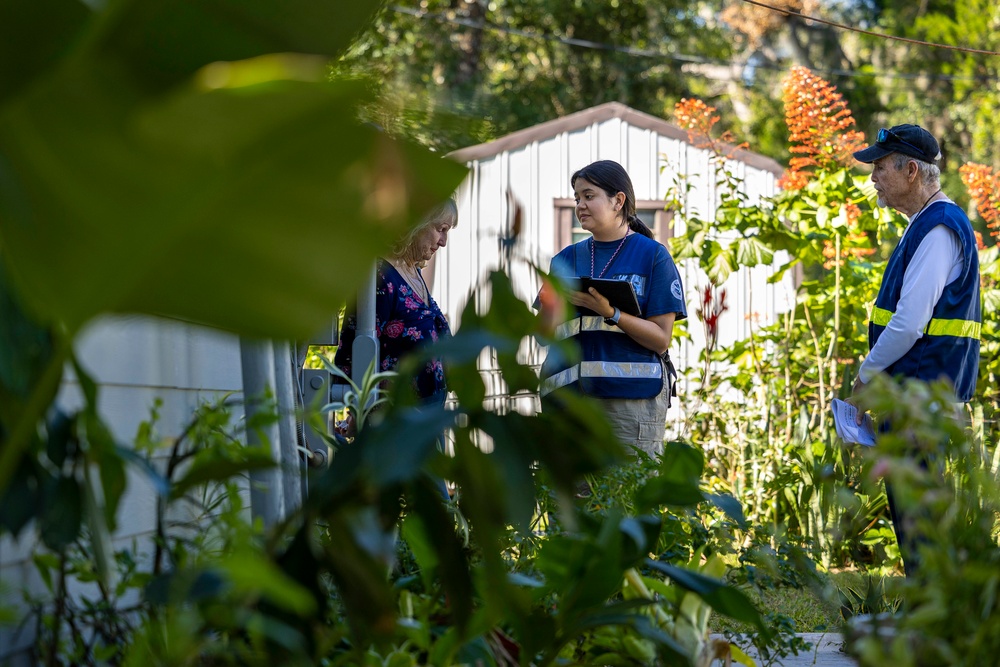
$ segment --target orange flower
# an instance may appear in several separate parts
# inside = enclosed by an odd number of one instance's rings
[[[961,178],[978,210],[980,215],[986,223],[987,228],[991,230],[990,235],[994,237],[1000,236],[1000,175],[988,166],[971,162],[962,166],[959,171]]]
[[[842,243],[839,263],[842,267],[847,259],[853,259],[857,260],[874,254],[877,249],[869,247],[869,240],[867,235],[862,232],[851,232],[847,233]],[[825,269],[832,269],[838,262],[835,258],[836,252],[834,244],[830,241],[825,241],[822,253],[827,260],[823,265]],[[852,214],[849,209],[847,213],[848,221],[852,220]],[[854,206],[852,204],[848,204],[844,207]],[[859,209],[857,215],[861,215]]]
[[[782,180],[784,187],[791,189],[803,187],[812,177],[811,169],[831,169],[852,164],[852,153],[866,146],[863,133],[853,129],[855,121],[845,101],[833,85],[812,73],[808,68],[797,66],[792,69],[789,78],[783,83],[783,98],[786,122],[790,133],[791,152],[795,155],[789,162],[789,168]]]
[[[688,133],[689,142],[696,147],[711,150],[717,155],[728,157],[736,150],[749,147],[745,142],[737,146],[730,145],[734,140],[732,133],[728,131],[722,133],[717,137],[712,136],[714,126],[720,120],[720,116],[715,115],[716,108],[708,105],[702,100],[684,98],[674,106],[674,117],[677,124]]]

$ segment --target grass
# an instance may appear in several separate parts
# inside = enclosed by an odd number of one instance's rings
[[[894,577],[883,578],[860,571],[843,571],[820,575],[818,591],[807,587],[798,588],[787,586],[761,589],[748,585],[740,588],[763,613],[785,616],[793,622],[795,632],[839,632],[843,623],[842,600],[846,599],[845,609],[850,615],[883,611],[894,607],[898,598],[892,593]],[[714,633],[730,632],[735,633],[752,632],[752,628],[717,614],[713,614],[710,631]]]

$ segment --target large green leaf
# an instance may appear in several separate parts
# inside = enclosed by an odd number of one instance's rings
[[[465,173],[464,168],[419,149],[394,142],[372,127],[358,125],[353,114],[361,92],[353,85],[287,80],[308,75],[309,64],[287,57],[230,65],[232,80],[257,82],[230,88],[185,87],[165,98],[143,101],[125,78],[87,61],[64,68],[0,111],[0,233],[23,293],[46,319],[64,321],[72,331],[100,311],[152,312],[262,336],[305,337],[315,331],[358,286],[372,260],[435,202],[447,196]]]
[[[700,487],[701,476],[704,468],[704,456],[701,451],[681,442],[673,441],[664,444],[664,450],[661,456],[657,475],[651,478],[640,487],[636,493],[635,501],[638,511],[645,511],[661,505],[692,506],[705,500],[705,496]]]
[[[707,259],[703,259],[704,267],[709,278],[715,286],[722,285],[727,280],[729,276],[737,267],[732,248],[723,248],[718,242],[712,241],[707,244],[706,250],[703,256],[707,255]]]
[[[45,503],[39,519],[41,537],[46,546],[57,552],[66,548],[79,536],[83,520],[84,496],[78,481],[71,477],[60,477],[51,479],[46,487],[44,495]]]
[[[503,480],[504,492],[497,501],[504,504],[508,522],[527,534],[536,506],[536,491],[533,470],[536,460],[535,447],[546,439],[547,433],[541,428],[542,422],[533,416],[527,416],[511,412],[507,415],[483,414],[477,420],[476,425],[493,440],[493,450],[489,455],[491,465]]]
[[[7,274],[5,257],[0,253],[0,438],[4,437],[4,431],[12,429],[31,393],[54,355],[52,332],[33,321],[27,314],[21,301],[14,292]],[[58,388],[54,383],[49,389],[49,394],[44,402],[48,404]]]
[[[773,258],[773,251],[765,244],[755,237],[745,237],[739,239],[736,243],[736,261],[741,265],[752,267],[762,264],[769,264]]]
[[[448,596],[455,624],[463,634],[473,613],[473,587],[470,565],[466,552],[455,530],[455,522],[446,510],[439,493],[438,487],[425,478],[411,487],[414,509],[422,519],[422,527],[436,555],[436,560],[440,568],[441,583]]]
[[[81,31],[92,14],[81,0],[33,0],[29,3],[16,0],[5,0],[0,3],[0,103],[54,64],[73,46],[74,39]]]
[[[290,52],[336,55],[346,49],[352,37],[370,20],[382,3],[377,0],[352,0],[348,2],[331,0],[137,0],[110,0],[95,31],[94,50],[105,58],[113,58],[129,69],[136,81],[146,85],[170,85],[181,80],[203,66],[213,62],[240,60],[271,53]]]
[[[308,589],[284,571],[273,561],[264,554],[254,549],[241,549],[234,553],[226,554],[214,566],[219,569],[237,592],[245,593],[265,598],[280,608],[302,616],[308,616],[316,612],[316,601]]]
[[[767,631],[759,612],[747,596],[740,591],[720,580],[689,570],[663,562],[650,559],[646,561],[647,566],[664,574],[680,586],[695,593],[717,611],[737,620],[754,625],[762,631]]]

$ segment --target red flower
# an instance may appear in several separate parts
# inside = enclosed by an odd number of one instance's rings
[[[396,338],[403,334],[405,330],[405,326],[403,322],[399,320],[393,320],[386,324],[383,330],[386,335],[391,338]]]
[[[716,348],[719,332],[719,320],[721,315],[729,309],[726,301],[727,293],[725,288],[718,289],[709,283],[704,289],[701,307],[696,310],[696,314],[703,322],[706,335],[706,349],[710,352]]]

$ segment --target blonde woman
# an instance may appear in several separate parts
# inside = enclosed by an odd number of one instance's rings
[[[376,331],[379,341],[380,371],[394,370],[401,358],[415,349],[451,336],[449,325],[441,310],[431,296],[421,270],[439,249],[446,246],[448,234],[457,224],[457,207],[453,200],[449,200],[436,209],[395,246],[391,256],[378,259],[376,286]],[[448,392],[441,359],[430,360],[412,380],[414,390],[419,397],[430,402],[443,403]],[[357,327],[356,314],[351,308],[344,320],[335,362],[346,374],[351,375],[352,349]]]

